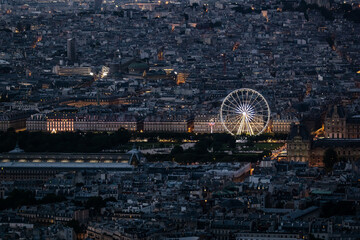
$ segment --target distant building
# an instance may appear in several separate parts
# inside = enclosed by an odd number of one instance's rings
[[[190,132],[193,130],[193,123],[190,119],[185,116],[180,115],[174,116],[164,116],[162,117],[153,115],[151,116],[147,116],[144,121],[144,131],[155,132],[183,132],[181,133]]]
[[[360,115],[356,115],[349,118],[347,118],[346,123],[346,128],[347,138],[352,139],[356,138],[360,138]]]
[[[67,57],[70,61],[75,62],[77,60],[76,51],[76,43],[75,38],[70,38],[68,39],[67,40]]]
[[[296,117],[292,116],[282,116],[278,114],[272,120],[272,132],[277,133],[286,133],[286,134],[290,133],[292,123],[293,124],[297,125],[300,123],[298,119]]]
[[[360,139],[320,139],[313,142],[311,149],[310,155],[310,160],[309,164],[312,166],[324,167],[323,160],[324,154],[327,149],[332,148],[336,152],[339,159],[354,161],[358,160],[360,157]]]
[[[189,74],[190,73],[179,73],[177,74],[177,78],[176,82],[177,80],[177,85],[183,84],[185,83],[187,78],[188,78]]]
[[[223,133],[226,131],[225,130],[220,120],[218,115],[210,115],[203,114],[195,116],[194,123],[194,132],[197,133]]]
[[[315,4],[319,6],[319,7],[323,7],[329,9],[330,9],[331,5],[331,1],[329,0],[306,0],[305,2],[308,4]]]
[[[303,125],[293,125],[291,129],[289,137],[287,141],[287,157],[289,161],[308,162],[310,159],[310,153],[311,141],[310,136],[305,126]]]
[[[327,113],[324,124],[325,136],[327,138],[346,138],[346,119],[345,112],[342,106],[336,106],[336,105],[329,109]]]
[[[130,152],[128,153],[47,153],[8,153],[0,154],[0,168],[4,169],[0,173],[0,181],[11,181],[25,179],[29,180],[34,179],[45,181],[50,178],[61,172],[88,169],[106,169],[110,171],[115,171],[132,172],[134,168],[134,165],[145,162],[146,158],[139,153]]]
[[[360,138],[360,115],[351,116],[351,117],[347,116],[345,111],[343,107],[335,105],[331,107],[328,111],[325,119],[324,124],[325,137],[328,138],[343,139],[350,138],[348,139]]]
[[[26,121],[26,130],[31,131],[45,131],[47,130],[46,119],[46,115],[44,114],[35,114],[29,117]]]
[[[137,120],[134,116],[126,115],[84,115],[80,116],[80,115],[76,117],[74,125],[74,130],[87,131],[116,131],[122,128],[131,131],[137,131]]]
[[[303,237],[301,234],[293,233],[281,232],[283,233],[264,233],[248,232],[246,233],[236,233],[235,236],[236,236],[235,239],[238,240],[266,240],[278,240],[283,239],[294,240],[303,239]]]
[[[91,72],[91,67],[61,67],[57,65],[53,67],[53,73],[58,75],[65,76],[81,75],[82,76],[90,76],[92,71]]]
[[[293,125],[289,138],[287,141],[287,157],[288,161],[308,162],[310,166],[320,167],[324,166],[323,160],[326,149],[332,148],[336,152],[339,159],[354,161],[360,158],[360,139],[319,139],[312,141],[304,125]]]
[[[100,115],[81,114],[65,113],[51,113],[46,116],[38,114],[32,115],[29,119],[28,117],[26,125],[28,131],[46,131],[50,132],[77,131],[87,132],[88,131],[101,132],[105,131],[112,132],[119,130],[120,128],[124,128],[130,131],[136,131],[138,123],[136,117],[129,115],[106,114]]]
[[[46,130],[49,132],[54,132],[52,133],[67,131],[74,131],[74,125],[75,117],[73,114],[53,113],[55,114],[48,115],[46,119]]]
[[[94,10],[97,11],[101,11],[102,1],[103,0],[94,0]]]
[[[10,128],[14,128],[16,130],[25,129],[26,127],[26,119],[30,116],[31,112],[24,112],[10,111],[12,112],[8,112],[0,114],[0,131],[6,131]]]

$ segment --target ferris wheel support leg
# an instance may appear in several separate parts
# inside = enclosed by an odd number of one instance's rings
[[[249,121],[246,121],[247,125],[249,131],[247,131],[251,134],[249,135],[253,135],[254,134],[253,129],[252,129],[250,124]]]
[[[245,123],[245,118],[243,117],[242,116],[241,120],[237,133],[237,135],[241,135],[243,131]]]

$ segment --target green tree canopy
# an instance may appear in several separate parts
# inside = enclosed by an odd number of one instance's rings
[[[333,148],[329,148],[324,152],[323,162],[327,171],[331,171],[335,163],[338,162],[338,157],[336,152]]]
[[[175,155],[180,154],[184,152],[183,148],[179,145],[178,145],[174,146],[174,147],[171,152],[172,155]]]

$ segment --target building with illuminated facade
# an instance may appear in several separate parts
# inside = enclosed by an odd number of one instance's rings
[[[74,127],[75,116],[72,114],[61,114],[57,113],[59,114],[52,114],[48,116],[47,115],[46,124],[46,130],[49,132],[55,132],[53,133],[59,132],[70,131],[74,131],[75,128]]]
[[[309,162],[310,158],[310,154],[311,142],[310,136],[305,126],[303,125],[293,125],[288,139],[287,142],[287,157],[288,161],[307,162]]]
[[[281,116],[278,114],[275,116],[274,116],[271,122],[272,132],[277,133],[290,133],[292,123],[297,125],[301,123],[299,121],[296,117],[290,116]]]
[[[332,148],[336,153],[338,158],[347,161],[357,161],[360,157],[360,139],[340,139],[328,138],[312,140],[305,126],[303,125],[293,125],[289,137],[287,141],[287,161],[304,162],[308,162],[310,166],[319,167],[323,167],[324,165],[323,161],[324,155],[326,150]]]
[[[343,107],[335,105],[335,106],[330,107],[325,118],[324,124],[325,138],[344,139],[351,139],[360,138],[360,115],[351,116],[347,116],[345,111]]]
[[[53,73],[62,76],[70,76],[77,75],[86,76],[90,76],[92,71],[91,68],[92,67],[70,67],[66,66],[66,67],[57,65],[53,67]]]
[[[336,106],[331,107],[327,113],[324,123],[325,137],[328,138],[346,138],[346,117],[345,112],[342,106],[338,106],[334,105]]]
[[[137,131],[137,120],[134,116],[126,115],[103,115],[105,116],[99,115],[80,115],[75,118],[74,129],[82,131],[116,131],[121,128],[126,129],[130,131]]]
[[[14,128],[16,130],[26,129],[26,120],[29,116],[32,113],[11,111],[12,112],[7,112],[0,114],[0,131],[6,131],[10,128]]]
[[[121,127],[130,131],[136,131],[138,127],[137,119],[133,116],[128,115],[108,114],[99,115],[67,113],[53,113],[48,115],[42,114],[36,114],[27,119],[26,126],[28,131],[44,131],[56,133],[56,132],[73,131],[81,131],[85,132],[89,131],[100,132],[106,131],[111,132],[118,131]]]
[[[313,166],[324,167],[323,161],[323,157],[327,149],[332,148],[337,154],[338,159],[348,161],[357,161],[360,157],[360,139],[320,139],[313,142],[311,147],[310,158],[310,165]]]
[[[26,121],[26,130],[31,131],[47,131],[47,127],[46,116],[45,114],[32,114]]]
[[[193,131],[193,121],[187,117],[185,116],[180,115],[174,116],[176,115],[168,116],[162,116],[150,115],[152,116],[147,116],[144,120],[144,131],[155,132],[183,132],[181,133],[189,132]]]
[[[185,83],[187,78],[188,78],[189,74],[190,73],[185,73],[181,72],[177,74],[177,80],[176,78],[177,84],[178,85],[183,84]]]
[[[194,119],[194,132],[197,133],[223,133],[226,131],[225,130],[222,124],[218,115],[208,115],[202,114],[200,115],[196,115]]]

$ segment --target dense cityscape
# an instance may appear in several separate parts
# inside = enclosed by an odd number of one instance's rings
[[[0,0],[0,240],[16,239],[57,240],[128,240],[132,239],[161,240],[230,240],[291,239],[355,240],[360,238],[360,1],[316,0],[89,0]]]

